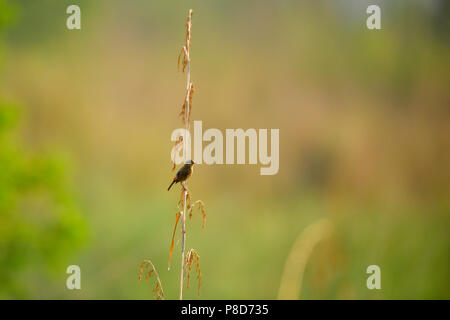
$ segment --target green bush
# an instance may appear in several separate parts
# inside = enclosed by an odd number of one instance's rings
[[[65,170],[63,162],[54,156],[38,154],[26,151],[17,140],[15,129],[18,117],[18,110],[0,102],[0,285],[0,298],[26,297],[28,293],[24,289],[22,272],[28,269],[39,272],[64,267],[65,258],[83,243],[86,231],[86,226],[71,194],[64,174]]]

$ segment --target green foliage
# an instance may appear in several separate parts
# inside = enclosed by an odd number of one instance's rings
[[[16,19],[17,13],[16,7],[12,5],[9,1],[4,0],[0,0],[0,30],[2,30],[4,26],[10,25],[10,24]]]
[[[66,257],[82,244],[86,234],[86,226],[71,194],[66,180],[64,163],[55,156],[37,154],[26,151],[17,140],[15,129],[18,117],[17,109],[0,102],[0,284],[0,298],[26,297],[26,292],[22,289],[27,286],[22,283],[21,276],[26,269],[37,271],[53,270],[57,268],[63,268]]]
[[[86,234],[86,225],[80,213],[69,187],[65,174],[66,169],[63,160],[53,155],[30,152],[20,141],[17,134],[16,126],[20,117],[19,109],[8,104],[0,99],[0,298],[27,298],[29,285],[27,277],[27,272],[39,275],[45,274],[49,271],[65,270],[67,257],[83,244]],[[11,2],[0,0],[0,31],[2,31],[15,20],[18,12]]]

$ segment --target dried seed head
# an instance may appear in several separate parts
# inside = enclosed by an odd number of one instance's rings
[[[179,114],[180,117],[182,117],[182,123],[186,125],[186,120],[188,123],[188,128],[190,127],[189,122],[190,124],[190,118],[192,107],[192,103],[194,91],[194,87],[192,82],[190,82],[189,86],[189,90],[187,90],[182,108]],[[189,108],[187,116],[187,120],[186,117],[186,110],[188,104]]]
[[[182,61],[181,59],[182,65],[182,72],[184,73],[186,67],[188,62],[188,52],[186,48],[186,46],[182,46],[182,47],[178,56],[178,60],[177,65],[178,71],[179,69],[180,63],[180,59],[182,56]]]
[[[153,264],[150,260],[145,260],[140,264],[139,280],[141,280],[143,275],[146,271],[148,272],[144,275],[146,280],[150,280],[153,274],[155,275],[156,279],[156,284],[152,292],[156,294],[158,300],[164,299],[164,294],[159,276]]]
[[[176,142],[175,141],[174,147],[173,149],[175,153],[178,152],[183,145],[182,143],[183,141],[183,137],[181,134]],[[174,171],[176,167],[176,164],[174,160],[173,161],[172,171]]]
[[[186,25],[186,42],[184,46],[183,45],[178,56],[178,69],[179,71],[180,60],[182,56],[182,58],[181,63],[182,61],[182,72],[184,73],[185,70],[187,65],[190,60],[189,54],[190,54],[191,35],[192,21],[193,10],[191,9],[190,9],[187,20]]]
[[[189,289],[190,278],[190,274],[192,267],[193,263],[195,267],[195,273],[197,274],[198,288],[198,295],[200,295],[201,283],[202,275],[200,267],[199,260],[200,256],[199,255],[194,249],[190,249],[187,254],[185,258],[185,276],[187,276],[186,290],[187,289]]]
[[[186,45],[187,51],[189,54],[190,50],[191,34],[192,23],[192,20],[193,10],[191,9],[190,8],[186,24]]]
[[[203,220],[202,225],[202,230],[204,230],[206,223],[206,214],[204,202],[201,200],[197,200],[191,205],[190,205],[188,209],[189,213],[189,218],[192,218],[192,212],[196,204],[198,204],[198,207],[200,207],[201,212]]]

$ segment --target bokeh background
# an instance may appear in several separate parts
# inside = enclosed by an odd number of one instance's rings
[[[180,191],[166,191],[173,174],[170,161],[171,131],[182,126],[179,114],[184,96],[185,76],[177,70],[177,56],[185,36],[184,26],[189,7],[194,9],[192,43],[192,79],[196,88],[191,119],[203,121],[203,128],[280,128],[280,170],[276,176],[260,176],[258,165],[198,165],[190,182],[193,200],[201,199],[206,203],[207,225],[202,233],[201,216],[196,210],[187,224],[187,247],[199,251],[202,274],[201,299],[277,299],[285,262],[296,240],[308,227],[326,219],[332,227],[310,249],[297,299],[449,299],[450,141],[449,2],[444,0],[349,1],[132,1],[0,0],[0,102],[0,298],[63,299],[154,299],[152,282],[138,281],[139,266],[143,259],[151,259],[159,272],[167,299],[178,298],[180,243],[176,243],[172,270],[167,270],[168,253]],[[382,31],[371,31],[366,28],[367,5],[379,4],[382,11]],[[66,267],[72,263],[81,266],[82,290],[66,290]],[[66,7],[72,3],[81,6],[82,30],[66,29]],[[366,268],[373,263],[381,268],[381,290],[366,289]],[[194,283],[184,296],[190,300],[198,297]]]

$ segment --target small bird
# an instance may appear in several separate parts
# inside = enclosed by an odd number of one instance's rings
[[[195,164],[194,161],[190,160],[188,161],[186,161],[184,165],[179,170],[176,174],[176,175],[173,179],[172,183],[170,185],[167,190],[169,191],[170,189],[174,183],[183,182],[188,179],[191,175],[193,171],[193,165]]]

